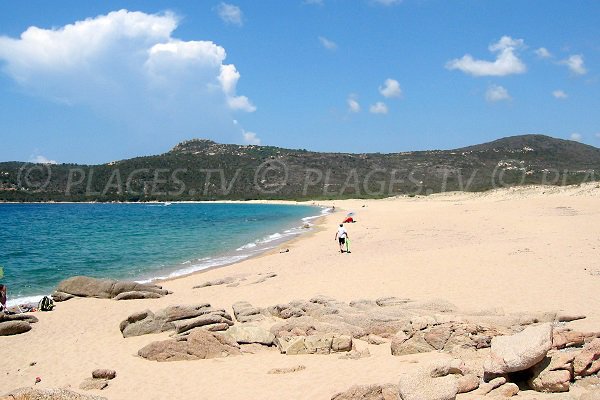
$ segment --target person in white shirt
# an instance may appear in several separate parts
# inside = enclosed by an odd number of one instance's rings
[[[340,224],[335,236],[335,239],[338,240],[341,254],[342,253],[344,253],[344,246],[346,242],[346,239],[349,238],[348,234],[346,230],[343,225],[344,224]]]

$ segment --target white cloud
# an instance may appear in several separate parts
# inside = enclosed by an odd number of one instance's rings
[[[399,4],[403,1],[401,0],[372,0],[372,3],[381,5],[386,6],[390,6],[394,5]]]
[[[485,96],[487,101],[491,102],[495,102],[505,100],[510,100],[511,98],[508,92],[504,87],[497,85],[492,85],[488,87]]]
[[[571,133],[570,137],[570,141],[571,140],[579,142],[582,140],[582,135],[578,133]]]
[[[571,55],[568,59],[560,61],[560,64],[566,65],[572,72],[578,75],[583,75],[587,73],[587,70],[584,65],[583,55]]]
[[[171,13],[153,15],[120,10],[53,29],[30,27],[18,38],[0,37],[0,58],[4,73],[16,81],[27,94],[44,98],[70,106],[82,106],[91,109],[100,118],[122,127],[124,132],[142,137],[156,137],[173,132],[183,135],[198,134],[227,135],[230,140],[240,134],[231,128],[231,120],[235,111],[253,112],[256,108],[247,97],[238,95],[235,88],[241,76],[234,65],[225,63],[226,53],[224,48],[208,40],[183,41],[172,36],[178,24],[179,18]]]
[[[324,4],[324,0],[304,0],[303,3],[303,4],[310,5],[314,5],[323,6]]]
[[[384,85],[379,87],[380,94],[387,98],[395,97],[399,97],[403,94],[400,86],[399,81],[389,78],[385,80]]]
[[[535,54],[540,58],[551,58],[552,56],[552,55],[546,48],[542,47],[535,50]]]
[[[261,140],[257,137],[256,133],[247,131],[243,131],[242,133],[243,137],[245,143],[253,145],[259,145],[261,144]]]
[[[600,132],[599,132],[594,135],[598,138],[600,138]]]
[[[353,94],[352,94],[348,97],[347,102],[349,111],[353,113],[356,113],[360,112],[361,108],[359,102],[358,104],[357,96]]]
[[[386,104],[382,102],[378,102],[370,106],[369,112],[376,114],[387,114],[388,112],[388,108]]]
[[[253,112],[257,109],[246,96],[235,96],[235,89],[239,79],[240,75],[236,68],[232,63],[227,65],[221,65],[218,79],[221,84],[222,89],[227,96],[227,102],[230,108],[234,110],[242,110],[248,112]]]
[[[555,98],[560,99],[565,99],[569,96],[563,91],[561,90],[556,90],[552,92],[552,94]]]
[[[234,5],[222,2],[217,7],[217,12],[219,16],[225,23],[239,26],[243,26],[243,14],[240,8]]]
[[[524,41],[521,39],[513,39],[508,36],[503,36],[498,42],[489,46],[490,51],[497,54],[495,61],[476,60],[471,55],[467,54],[461,58],[451,60],[446,63],[446,68],[450,70],[457,69],[465,73],[475,76],[503,76],[513,74],[518,74],[526,72],[526,67],[516,54],[518,50],[524,47]]]
[[[318,38],[320,42],[323,47],[329,50],[336,50],[337,48],[337,44],[334,42],[324,37],[320,36]]]
[[[39,155],[33,155],[31,156],[29,161],[33,163],[46,164],[57,164],[57,161],[49,159],[47,157],[37,154]]]

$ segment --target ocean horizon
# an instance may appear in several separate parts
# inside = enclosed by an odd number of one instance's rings
[[[328,212],[327,208],[309,205],[238,203],[70,203],[0,204],[0,218],[3,222],[0,232],[0,265],[5,271],[1,282],[8,286],[8,306],[31,302],[51,293],[59,282],[71,276],[79,275],[144,282],[176,277],[211,268],[227,265],[261,254],[306,231],[304,224]]]

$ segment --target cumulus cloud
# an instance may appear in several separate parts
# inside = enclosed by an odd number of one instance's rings
[[[475,76],[504,76],[512,74],[518,74],[526,72],[526,65],[521,61],[517,55],[517,51],[525,46],[523,39],[514,39],[508,36],[503,36],[498,42],[489,46],[489,51],[493,53],[497,53],[495,61],[478,60],[474,59],[470,54],[466,54],[462,58],[450,60],[446,64],[446,68],[450,70],[457,69],[465,73]]]
[[[333,41],[321,36],[318,37],[319,41],[323,47],[329,50],[336,50],[337,48],[337,44]]]
[[[535,50],[535,54],[540,58],[546,59],[547,58],[551,58],[552,56],[552,55],[546,48],[542,47]]]
[[[570,137],[570,141],[571,140],[579,142],[582,140],[582,135],[578,133],[571,133]]]
[[[567,66],[572,72],[578,75],[583,75],[587,73],[587,69],[584,65],[583,55],[572,55],[566,59],[561,61],[560,63]]]
[[[399,81],[389,78],[385,80],[384,85],[379,87],[380,94],[387,98],[395,97],[399,97],[403,94],[400,86]]]
[[[504,87],[497,85],[492,85],[488,87],[485,96],[486,100],[490,102],[496,102],[504,100],[510,100],[511,98],[508,92]]]
[[[553,97],[557,98],[558,99],[566,99],[568,96],[564,91],[560,90],[556,90],[552,92]]]
[[[253,132],[243,131],[243,135],[244,141],[247,144],[255,145],[259,145],[261,144],[261,140],[257,136],[257,134]]]
[[[361,108],[356,95],[352,94],[347,98],[348,110],[353,113],[357,113],[360,112]]]
[[[372,105],[371,104],[369,111],[374,114],[387,114],[388,112],[388,108],[386,104],[382,102],[378,102]]]
[[[240,75],[234,64],[225,64],[226,50],[212,41],[204,40],[183,41],[172,36],[180,21],[174,13],[152,14],[120,10],[53,29],[30,27],[17,38],[0,37],[0,61],[4,73],[16,81],[27,94],[41,97],[70,106],[82,106],[91,109],[104,120],[111,121],[128,133],[146,136],[177,132],[186,135],[202,133],[216,135],[215,130],[231,128],[225,135],[239,134],[230,127],[233,113],[240,111],[253,112],[256,108],[246,96],[237,96],[236,88]]]
[[[243,26],[243,14],[240,8],[234,5],[222,2],[217,7],[217,12],[219,16],[225,23],[239,26]]]

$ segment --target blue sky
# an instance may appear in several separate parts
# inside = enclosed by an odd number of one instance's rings
[[[454,148],[519,134],[535,132],[600,146],[600,2],[536,1],[358,0],[164,1],[40,1],[0,2],[0,160],[94,163],[165,152],[177,143],[190,138],[206,138],[225,143],[250,143],[324,151],[383,152]]]

